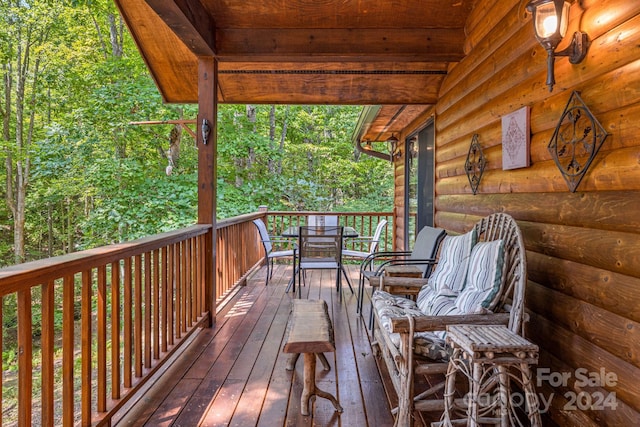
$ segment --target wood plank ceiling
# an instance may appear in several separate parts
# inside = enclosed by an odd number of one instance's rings
[[[221,103],[377,105],[433,105],[437,99],[440,85],[452,63],[460,61],[464,55],[464,26],[474,0],[271,0],[253,1],[219,0],[115,0],[165,101],[171,103],[196,103],[198,99],[197,74],[198,56],[216,56],[219,69],[218,96]]]

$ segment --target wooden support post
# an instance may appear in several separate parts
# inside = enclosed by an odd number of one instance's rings
[[[209,326],[215,322],[216,280],[216,178],[217,170],[216,157],[217,135],[217,81],[218,77],[217,62],[214,57],[200,57],[198,64],[198,104],[199,108],[197,122],[198,170],[198,224],[212,224],[212,230],[207,236],[205,244],[204,276],[205,288],[205,308],[209,313]]]

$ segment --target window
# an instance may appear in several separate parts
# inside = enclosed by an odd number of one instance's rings
[[[434,226],[434,179],[435,175],[434,164],[434,124],[431,120],[426,126],[407,137],[407,154],[405,158],[405,168],[407,172],[405,178],[405,225],[405,241],[406,249],[411,250],[417,231],[426,226]]]

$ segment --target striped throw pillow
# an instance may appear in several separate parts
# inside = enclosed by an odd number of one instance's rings
[[[469,263],[469,268],[466,285],[462,292],[457,297],[455,303],[457,310],[462,314],[467,314],[482,313],[488,309],[492,309],[501,286],[504,260],[504,245],[502,239],[489,242],[482,242],[475,245],[472,251]]]
[[[446,236],[441,245],[439,260],[433,272],[429,278],[428,284],[423,287],[418,295],[417,300],[418,307],[425,313],[429,313],[429,305],[437,295],[439,295],[441,290],[446,290],[446,293],[452,292],[458,295],[464,287],[472,249],[476,243],[477,239],[475,228],[467,233],[457,236]]]

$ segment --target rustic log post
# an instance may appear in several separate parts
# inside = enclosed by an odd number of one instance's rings
[[[209,326],[215,322],[216,280],[216,177],[217,171],[216,158],[217,134],[217,62],[214,57],[199,57],[198,70],[198,103],[199,109],[197,123],[198,166],[198,224],[212,224],[212,229],[207,235],[205,246],[204,274],[205,290],[205,308],[209,315]]]

